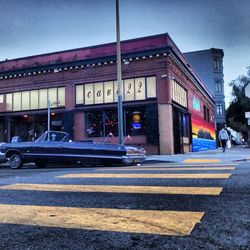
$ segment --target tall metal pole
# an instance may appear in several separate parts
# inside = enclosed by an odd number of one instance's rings
[[[51,106],[50,101],[48,98],[48,123],[47,130],[50,131],[50,104]]]
[[[119,144],[122,144],[123,142],[123,116],[122,105],[123,87],[122,81],[121,64],[121,58],[120,39],[120,27],[119,8],[119,0],[116,0],[116,28],[117,46],[117,73],[118,91],[118,128]]]

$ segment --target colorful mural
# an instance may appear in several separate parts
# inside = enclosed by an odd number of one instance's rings
[[[192,125],[192,151],[194,152],[211,149],[215,149],[216,147],[216,143],[215,126],[213,123],[206,121],[200,115],[197,108],[195,110],[193,109],[191,113],[191,117],[192,117],[191,121]]]

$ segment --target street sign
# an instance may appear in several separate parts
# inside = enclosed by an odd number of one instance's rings
[[[250,118],[250,112],[245,112],[245,118]]]
[[[250,118],[248,118],[248,124],[250,127]]]
[[[248,84],[245,88],[245,94],[249,99],[250,97],[250,84]]]

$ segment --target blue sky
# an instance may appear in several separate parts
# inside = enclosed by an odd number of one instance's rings
[[[225,54],[224,61],[224,76],[226,92],[226,103],[230,101],[230,90],[227,83],[239,76],[246,73],[246,67],[250,65],[250,0],[120,0],[121,38],[122,40],[168,32],[181,51],[186,52],[214,48],[222,48]],[[0,60],[9,59],[39,54],[112,42],[116,41],[115,24],[115,0],[0,0]]]

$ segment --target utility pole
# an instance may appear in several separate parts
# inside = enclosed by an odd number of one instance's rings
[[[121,57],[120,38],[120,27],[119,8],[119,0],[116,0],[116,28],[117,46],[117,74],[118,92],[118,128],[119,144],[122,144],[123,142],[123,111],[122,107],[123,89],[122,77],[121,68]]]

